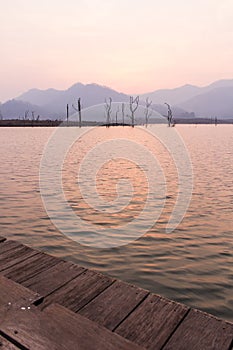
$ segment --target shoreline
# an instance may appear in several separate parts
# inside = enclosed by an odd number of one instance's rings
[[[71,121],[67,123],[66,121],[58,120],[31,120],[9,119],[0,120],[0,127],[55,127],[60,126],[64,127],[71,126],[79,127],[79,123]],[[213,119],[205,118],[182,119],[176,118],[175,121],[175,125],[179,124],[186,125],[184,124],[191,125],[215,125],[224,124],[228,125],[233,124],[233,119],[219,119],[216,124]],[[108,126],[105,122],[93,122],[83,121],[82,124],[83,127],[92,126]],[[118,123],[110,123],[109,127],[110,126],[131,126],[131,124],[127,123],[124,124],[120,122]],[[162,124],[167,122],[165,121],[155,121],[151,120],[148,124]],[[141,123],[135,124],[135,126],[141,126],[145,125],[142,121]]]

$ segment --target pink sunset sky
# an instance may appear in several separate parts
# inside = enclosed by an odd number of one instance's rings
[[[126,93],[142,93],[161,88],[171,88],[188,83],[202,86],[223,78],[233,78],[233,0],[157,0],[39,0],[10,0],[1,3],[0,24],[1,58],[0,71],[1,80],[0,89],[0,101],[3,102],[31,88],[37,87],[43,89],[51,87],[65,89],[77,82],[103,84]]]

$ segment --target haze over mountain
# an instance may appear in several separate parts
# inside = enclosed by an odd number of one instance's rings
[[[166,102],[170,103],[172,105],[178,105],[183,102],[197,95],[197,94],[201,93],[201,88],[199,87],[187,84],[187,85],[172,89],[162,89],[152,92],[140,95],[141,99],[146,99],[148,96],[153,102],[154,103],[159,104],[163,104]]]
[[[75,103],[80,96],[83,108],[104,103],[105,99],[111,97],[114,102],[124,102],[128,101],[128,97],[126,94],[120,93],[112,89],[107,87],[94,84],[89,84],[85,85],[81,83],[77,83],[72,86],[66,90],[59,90],[51,89],[45,90],[33,89],[19,96],[16,100],[26,101],[32,104],[42,107],[47,110],[51,113],[60,114],[64,114],[65,109],[67,104],[71,105]]]
[[[190,112],[195,111],[196,116],[214,117],[229,118],[233,118],[233,86],[228,87],[223,87],[215,88],[207,92],[194,97],[183,103],[181,105],[184,109]]]
[[[48,90],[32,89],[24,93],[16,98],[1,105],[0,110],[4,118],[16,118],[24,115],[25,110],[34,111],[36,115],[40,115],[43,118],[64,118],[66,111],[66,105],[70,104],[70,114],[75,112],[71,106],[76,103],[78,98],[81,97],[83,109],[92,106],[104,103],[105,99],[111,97],[114,102],[129,102],[129,96],[123,93],[118,92],[108,87],[95,84],[87,84],[77,83],[66,90],[46,89]],[[206,117],[233,118],[233,80],[219,80],[205,87],[201,87],[190,85],[186,85],[173,89],[167,89],[159,90],[146,94],[139,95],[142,106],[147,96],[153,101],[153,109],[164,115],[166,114],[166,108],[163,102],[167,102],[172,106],[174,117],[193,118],[195,113],[196,116]],[[90,118],[95,118],[93,114]]]

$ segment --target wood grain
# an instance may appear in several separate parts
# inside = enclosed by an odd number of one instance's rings
[[[187,312],[189,307],[174,302],[156,295],[150,294],[130,316],[115,330],[119,334],[127,339],[132,340],[136,343],[144,346],[149,349],[161,349],[170,336]]]
[[[114,283],[102,293],[93,300],[82,309],[78,312],[82,315],[99,324],[104,326],[112,331],[126,316],[147,296],[148,292],[129,284],[119,281]]]
[[[48,269],[62,261],[62,260],[56,258],[43,253],[38,253],[24,261],[19,263],[6,269],[1,273],[5,275],[5,276],[15,281],[15,282],[22,283],[27,280],[31,278],[44,271],[48,270]]]
[[[105,289],[113,283],[113,279],[93,271],[87,270],[81,274],[77,277],[53,293],[48,296],[49,297],[44,298],[43,303],[39,306],[42,310],[52,303],[56,303],[62,305],[75,312],[79,310],[94,298],[98,295]]]
[[[15,314],[8,314],[8,316],[1,325],[0,329],[6,334],[28,349],[37,350],[118,350],[137,350],[142,349],[132,343],[85,318],[66,309],[59,305],[54,304],[42,312],[32,309],[24,313],[20,311]]]
[[[39,293],[40,295],[44,297],[50,294],[76,277],[80,274],[85,270],[84,268],[74,264],[64,261],[60,261],[54,266],[40,273],[29,279],[28,279],[21,283],[26,287],[34,291]]]
[[[22,247],[24,248],[16,250],[11,250],[1,255],[0,260],[0,270],[1,272],[7,269],[12,266],[16,265],[21,262],[34,255],[38,254],[38,252],[32,249],[27,247]]]
[[[0,337],[0,349],[3,350],[19,350],[19,348],[14,345],[7,340],[1,336]]]
[[[192,309],[173,335],[164,348],[164,350],[184,350],[188,349],[197,350],[229,350],[232,344],[233,336],[233,324],[227,322],[200,311],[198,310]]]
[[[5,240],[7,241],[3,241],[0,245],[0,258],[3,259],[2,257],[4,257],[4,253],[5,255],[8,251],[13,250],[17,251],[18,249],[22,249],[23,245],[15,241],[9,240]]]
[[[0,309],[1,307],[0,318],[2,319],[6,311],[10,309],[16,309],[22,306],[25,307],[30,305],[39,300],[40,298],[39,294],[32,291],[0,275]]]

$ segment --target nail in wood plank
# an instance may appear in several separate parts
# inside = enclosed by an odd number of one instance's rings
[[[161,349],[169,337],[186,314],[189,308],[186,306],[169,300],[153,294],[150,294],[130,316],[115,330],[120,335],[140,345],[142,345],[149,349]]]
[[[79,311],[80,314],[101,325],[102,325],[111,330],[113,330],[129,313],[147,296],[148,292],[142,289],[136,287],[127,283],[117,281],[98,296],[92,301]]]
[[[233,324],[227,322],[216,318],[211,315],[205,313],[198,310],[192,309],[175,332],[164,348],[164,350],[185,350],[189,349],[196,350],[229,350],[232,343],[233,337]]]
[[[42,310],[52,303],[56,303],[64,306],[75,312],[76,312],[80,309],[99,294],[105,289],[113,283],[113,279],[93,271],[87,270],[71,281],[44,299],[42,304],[39,306]]]

